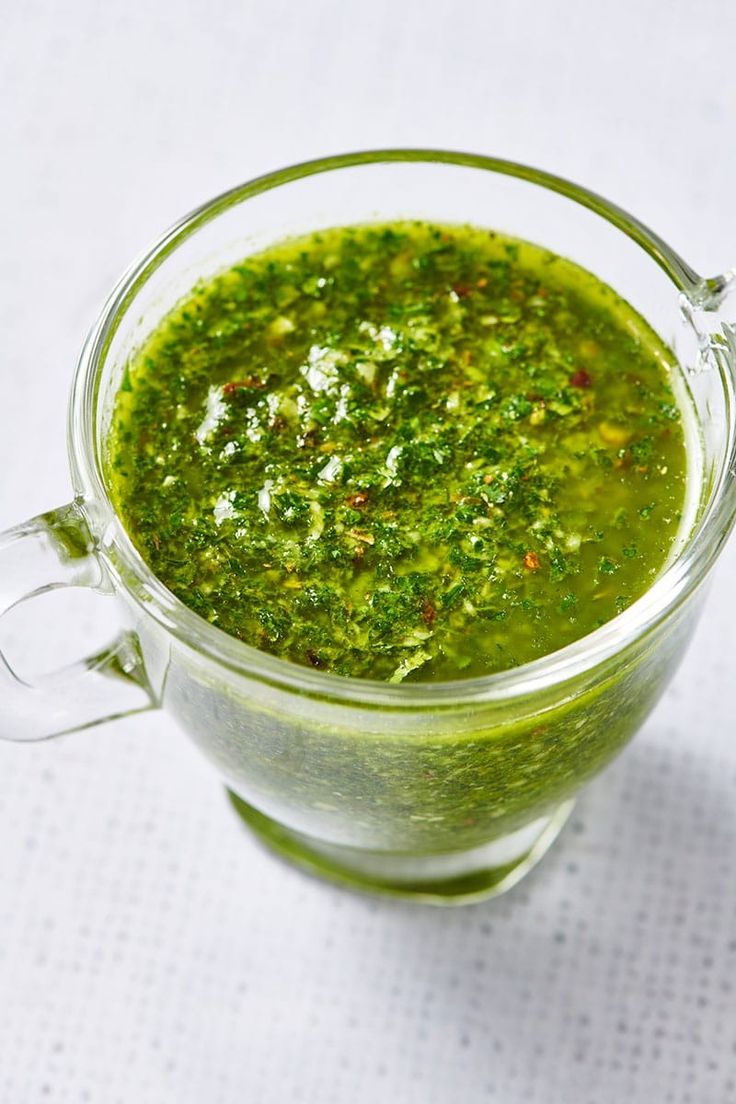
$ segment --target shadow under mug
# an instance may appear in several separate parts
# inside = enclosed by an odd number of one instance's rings
[[[657,236],[619,208],[568,181],[521,165],[469,154],[416,150],[391,150],[336,156],[291,167],[240,186],[199,208],[162,237],[120,280],[84,344],[73,385],[68,426],[74,502],[6,532],[0,540],[0,613],[53,587],[91,587],[117,600],[121,630],[108,649],[32,684],[18,678],[0,652],[2,737],[23,741],[40,740],[144,709],[163,707],[171,713],[221,773],[239,814],[269,846],[308,870],[348,885],[444,904],[500,893],[518,880],[548,848],[568,815],[575,792],[629,740],[657,700],[684,651],[696,619],[705,580],[734,522],[736,334],[726,312],[736,273],[703,280]],[[624,296],[672,347],[681,370],[675,383],[688,426],[689,482],[694,505],[692,527],[666,569],[642,598],[604,627],[550,656],[496,675],[448,683],[397,685],[337,677],[277,659],[222,633],[186,608],[158,581],[135,550],[111,504],[105,477],[106,444],[116,389],[132,353],[195,282],[286,236],[337,225],[404,218],[484,225],[539,243],[589,269]]]

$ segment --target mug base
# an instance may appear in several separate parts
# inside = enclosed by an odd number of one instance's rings
[[[537,863],[552,845],[571,813],[575,801],[565,801],[551,813],[514,832],[469,850],[425,855],[415,855],[367,850],[330,844],[288,829],[265,815],[228,789],[229,799],[237,814],[266,847],[288,862],[312,875],[349,889],[401,898],[434,905],[454,905],[474,902],[500,895],[518,883]]]

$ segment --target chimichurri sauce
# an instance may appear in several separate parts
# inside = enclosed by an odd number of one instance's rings
[[[133,541],[158,577],[188,606],[221,629],[267,652],[335,674],[400,682],[477,676],[521,664],[566,645],[611,619],[645,591],[662,569],[679,531],[685,491],[686,461],[681,415],[668,382],[673,357],[638,314],[593,276],[550,252],[485,230],[407,222],[339,228],[284,242],[193,288],[132,358],[119,391],[110,444],[110,473],[115,501]]]

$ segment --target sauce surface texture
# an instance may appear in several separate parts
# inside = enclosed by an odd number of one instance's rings
[[[512,667],[556,650],[607,622],[643,593],[662,570],[680,527],[687,478],[682,419],[669,383],[673,357],[639,315],[596,278],[549,252],[486,230],[421,223],[390,223],[334,229],[280,244],[199,285],[169,314],[131,359],[117,397],[109,446],[109,474],[114,501],[137,548],[164,585],[203,618],[261,650],[335,674],[400,682],[472,677]]]

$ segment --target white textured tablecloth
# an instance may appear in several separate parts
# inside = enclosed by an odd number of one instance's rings
[[[234,820],[215,775],[165,716],[150,714],[41,746],[0,746],[0,1104],[375,1104],[622,1104],[732,1104],[736,1096],[736,543],[722,559],[701,628],[675,684],[632,747],[586,791],[554,851],[521,886],[497,901],[447,913],[351,896],[310,880],[265,855]],[[228,185],[283,163],[342,149],[392,144],[441,145],[486,151],[534,163],[586,183],[638,213],[707,273],[736,264],[736,6],[725,2],[514,3],[326,2],[157,3],[6,3],[0,22],[0,356],[0,524],[9,524],[68,499],[64,436],[65,405],[75,354],[106,291],[126,263],[176,216]],[[62,631],[62,615],[48,606],[49,634]]]

